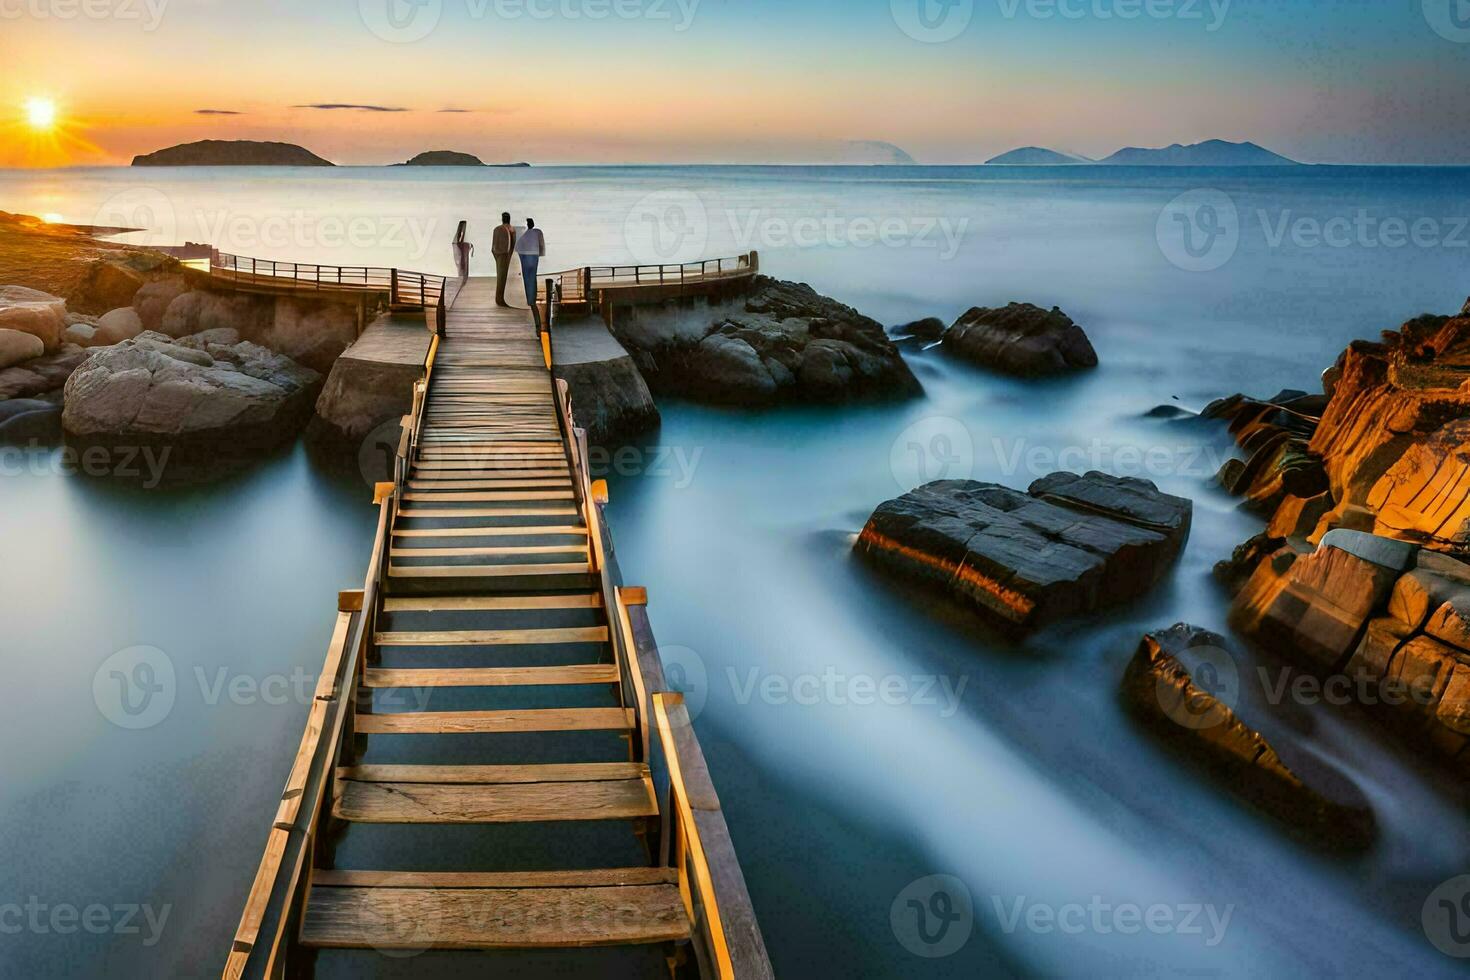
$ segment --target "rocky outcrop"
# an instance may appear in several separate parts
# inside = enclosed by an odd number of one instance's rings
[[[213,330],[228,329],[237,331],[245,340],[267,347],[321,373],[329,372],[336,359],[358,338],[358,309],[355,303],[321,299],[200,290],[191,290],[174,294],[160,316],[159,331],[176,338]],[[158,299],[168,294],[160,288]],[[144,300],[153,308],[151,296]]]
[[[1055,375],[1095,367],[1099,360],[1084,331],[1055,306],[1049,312],[1027,303],[1012,303],[1003,308],[972,307],[944,333],[941,350],[994,370],[1024,377]]]
[[[1169,569],[1188,537],[1192,513],[1191,501],[1162,493],[1149,481],[1091,473],[1055,473],[1035,481],[1025,493],[995,484],[957,479],[933,482],[878,506],[857,540],[856,551],[883,570],[950,595],[971,606],[1004,632],[1026,632],[1067,617],[1087,614],[1137,598],[1153,587]]]
[[[1229,681],[1240,674],[1222,636],[1183,623],[1145,635],[1125,673],[1120,692],[1126,708],[1168,746],[1191,759],[1239,797],[1321,845],[1342,851],[1368,848],[1376,837],[1376,821],[1365,795],[1341,773],[1326,766],[1287,738],[1273,745],[1258,729],[1263,719],[1247,724],[1237,686]]]
[[[419,319],[384,315],[368,327],[360,341],[334,362],[316,405],[316,414],[309,433],[311,444],[329,458],[347,449],[355,455],[366,438],[390,440],[396,449],[397,436],[374,432],[386,423],[394,424],[412,409],[414,384],[424,376],[424,365],[432,337]]]
[[[118,447],[164,444],[175,449],[180,455],[234,461],[291,439],[308,417],[320,375],[249,341],[227,345],[189,338],[180,341],[152,331],[112,347],[94,349],[66,383],[64,423],[68,436],[84,443]]]
[[[922,389],[880,324],[836,300],[820,295],[809,286],[759,276],[744,297],[702,309],[636,310],[615,320],[613,333],[631,355],[653,391],[673,393],[699,401],[755,407],[790,401],[836,402],[858,398],[910,396]]]
[[[1229,420],[1238,442],[1252,454],[1226,486],[1245,495],[1271,517],[1270,533],[1317,542],[1334,527],[1362,530],[1448,552],[1470,552],[1470,344],[1470,306],[1457,317],[1423,316],[1384,336],[1382,343],[1354,342],[1325,376],[1323,396],[1284,392],[1269,405],[1237,397],[1214,404],[1206,412]]]
[[[190,289],[188,284],[183,276],[171,276],[144,283],[134,294],[131,305],[137,313],[143,329],[151,331],[161,331],[165,314],[173,300]]]
[[[66,325],[66,305],[63,299],[42,291],[21,286],[0,286],[0,329],[30,335],[41,341],[44,352],[54,351],[60,346]]]
[[[914,347],[923,347],[941,340],[947,328],[943,320],[936,317],[930,317],[893,327],[891,333],[895,344],[903,348]]]
[[[1232,624],[1244,635],[1294,665],[1320,677],[1342,680],[1341,688],[1402,731],[1418,746],[1470,773],[1470,629],[1470,565],[1401,540],[1340,528],[1327,532],[1315,550],[1301,540],[1287,542],[1259,563],[1232,605]]]
[[[660,415],[648,387],[629,354],[610,334],[600,319],[589,318],[581,320],[557,322],[553,344],[553,376],[567,382],[569,398],[576,424],[587,431],[589,445],[605,447],[621,445],[629,438],[659,425]]]
[[[404,163],[395,166],[458,166],[481,167],[485,166],[484,162],[474,155],[456,151],[438,150],[422,152]]]

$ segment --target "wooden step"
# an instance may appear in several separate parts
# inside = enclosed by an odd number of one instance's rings
[[[603,643],[609,641],[609,631],[606,626],[486,630],[421,631],[383,631],[375,634],[375,642],[380,646],[441,647],[463,646],[538,645],[572,643]]]
[[[363,734],[442,734],[619,731],[632,730],[635,725],[634,711],[622,708],[556,708],[552,709],[529,709],[375,713],[358,713],[357,730]]]
[[[403,492],[402,499],[408,501],[441,503],[450,502],[484,502],[503,501],[512,502],[535,501],[570,500],[574,499],[573,490],[523,490],[461,492],[409,490]]]
[[[560,526],[552,525],[526,525],[517,526],[466,527],[462,526],[421,529],[403,529],[395,528],[392,533],[394,537],[435,538],[520,536],[531,537],[542,537],[563,535],[587,537],[587,528],[569,525]]]
[[[422,824],[468,824],[557,822],[633,819],[657,815],[659,809],[650,777],[611,780],[552,782],[468,783],[388,782],[340,780],[335,783],[334,815],[341,819],[361,823]]]
[[[583,544],[548,545],[500,546],[430,547],[430,548],[396,547],[390,548],[390,557],[443,557],[555,554],[587,554],[589,545]]]
[[[602,596],[597,593],[567,593],[554,595],[498,596],[407,596],[385,598],[383,607],[386,612],[496,611],[517,610],[602,608]]]
[[[575,507],[559,506],[545,506],[541,507],[511,508],[475,508],[441,509],[430,508],[402,509],[397,513],[400,519],[488,518],[497,517],[580,517],[579,511]]]
[[[600,684],[616,684],[620,682],[619,670],[614,664],[579,664],[554,667],[447,668],[402,669],[368,668],[364,671],[363,686],[371,688],[495,687],[518,686],[546,686]]]
[[[336,771],[337,779],[367,782],[384,782],[405,783],[424,782],[440,784],[463,783],[495,784],[523,782],[566,782],[640,779],[650,775],[647,764],[631,762],[598,762],[590,763],[530,764],[524,765],[407,765],[379,764],[339,767]]]
[[[383,950],[547,948],[658,943],[688,939],[691,930],[674,871],[636,868],[569,872],[435,873],[349,871],[314,871],[301,923],[300,940],[306,947],[367,948]]]
[[[587,562],[557,564],[521,564],[466,566],[389,566],[389,577],[408,578],[449,578],[454,579],[532,576],[576,575],[589,573],[590,566]]]

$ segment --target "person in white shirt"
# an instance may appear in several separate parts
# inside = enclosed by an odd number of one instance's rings
[[[539,264],[539,258],[545,254],[545,245],[542,231],[535,226],[534,220],[528,217],[526,221],[527,230],[515,240],[515,250],[520,259],[521,266],[528,305],[535,309],[537,300],[537,272]]]

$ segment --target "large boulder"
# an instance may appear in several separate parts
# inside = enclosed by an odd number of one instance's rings
[[[66,383],[64,422],[68,436],[85,443],[110,446],[167,445],[184,455],[217,454],[225,461],[267,449],[293,437],[308,417],[320,375],[258,345],[244,342],[230,346],[203,342],[177,341],[160,333],[147,332],[115,346],[96,349]]]
[[[170,276],[147,282],[136,291],[131,304],[137,312],[144,330],[161,331],[165,314],[173,300],[190,290],[183,276]]]
[[[109,312],[98,319],[92,338],[91,346],[102,346],[113,345],[138,336],[144,329],[142,319],[133,307],[124,307]]]
[[[355,305],[326,301],[288,297],[275,299],[269,324],[256,341],[322,373],[328,372],[337,359],[358,337],[358,313]]]
[[[45,346],[40,338],[32,334],[10,329],[0,329],[0,369],[9,368],[42,356],[45,352]]]
[[[1145,635],[1125,673],[1121,687],[1122,700],[1131,713],[1174,750],[1194,760],[1234,794],[1317,843],[1333,849],[1360,850],[1372,845],[1377,825],[1371,808],[1361,789],[1287,738],[1273,744],[1257,729],[1263,718],[1250,725],[1243,717],[1237,685],[1230,681],[1240,675],[1223,637],[1194,626],[1179,624]]]
[[[855,544],[858,553],[886,571],[946,593],[970,605],[1003,632],[1026,632],[1066,617],[1087,614],[1137,598],[1161,580],[1188,538],[1192,512],[1191,501],[1162,493],[1149,481],[1090,472],[1085,475],[1058,472],[1035,481],[1025,493],[995,484],[964,480],[935,481],[877,507]]]
[[[1084,331],[1057,307],[1048,311],[1027,303],[1012,303],[1003,308],[974,307],[958,318],[944,335],[941,349],[979,365],[1009,374],[1031,377],[1061,374],[1097,366],[1098,358]]]
[[[53,351],[61,345],[67,314],[65,301],[48,293],[20,286],[0,286],[0,330],[8,330],[31,335],[41,340],[45,351]]]
[[[161,325],[161,332],[171,337],[177,338],[214,329],[234,329],[247,339],[263,338],[272,321],[275,303],[274,298],[239,292],[218,293],[201,290],[192,290],[176,296],[166,308]]]
[[[586,430],[590,446],[608,448],[622,444],[629,438],[660,423],[660,415],[649,389],[629,354],[610,334],[599,318],[585,318],[558,322],[552,346],[554,376],[567,383],[569,399],[576,424]]]
[[[744,296],[700,310],[674,309],[620,311],[614,318],[613,332],[638,365],[651,389],[712,403],[761,406],[790,401],[836,402],[860,398],[910,396],[923,389],[880,324],[803,283],[793,283],[759,276]]]

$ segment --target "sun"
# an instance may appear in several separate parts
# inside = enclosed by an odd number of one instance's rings
[[[33,129],[43,131],[49,131],[55,126],[57,117],[56,103],[52,100],[47,98],[34,97],[27,100],[25,107],[26,119],[29,126]]]

